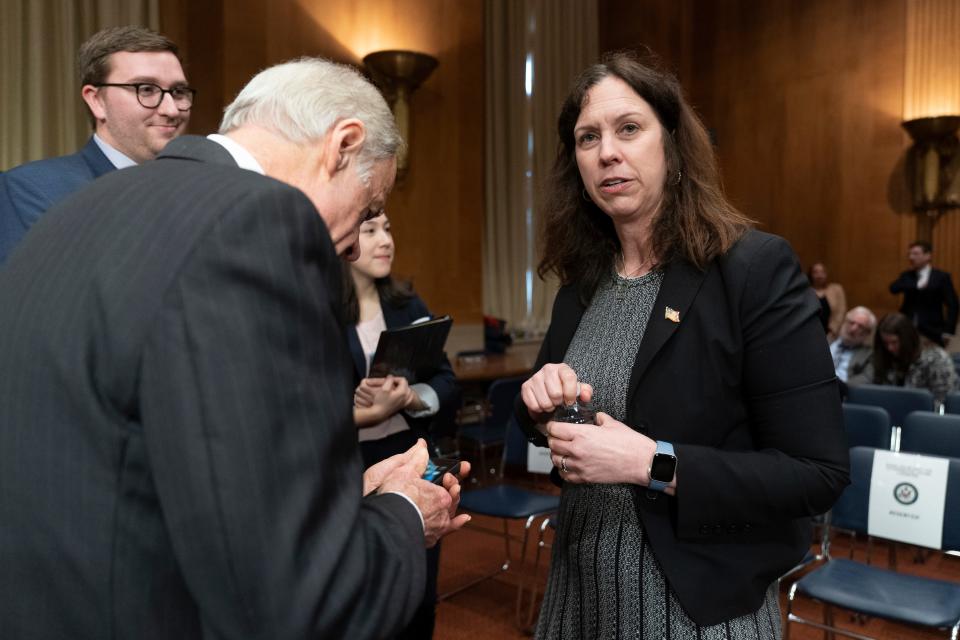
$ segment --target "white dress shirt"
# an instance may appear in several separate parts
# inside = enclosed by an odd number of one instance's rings
[[[94,141],[107,158],[116,169],[121,169],[138,165],[135,161],[130,158],[107,143],[95,133],[93,136]]]

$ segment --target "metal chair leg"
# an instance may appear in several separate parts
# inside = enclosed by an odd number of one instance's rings
[[[828,604],[824,604],[824,625],[830,628],[834,627],[834,614],[833,607]],[[825,629],[824,632],[824,640],[834,640],[835,637],[833,632]]]
[[[518,578],[518,583],[515,613],[515,625],[523,632],[529,631],[532,626],[538,590],[539,577],[536,570],[539,563],[539,546],[542,542],[542,533],[549,520],[549,514],[545,515],[530,516],[527,520],[525,526],[519,566],[523,567],[525,562],[531,527],[536,520],[543,518],[540,528],[541,537],[538,541],[536,561],[530,572],[521,572]],[[524,607],[524,594],[527,590],[526,583],[529,578],[530,583],[529,592],[529,607]],[[528,610],[524,616],[524,608]]]
[[[532,629],[535,621],[536,607],[538,592],[537,587],[540,583],[539,576],[539,567],[541,555],[543,550],[546,545],[545,540],[545,531],[551,523],[551,517],[547,516],[541,521],[536,548],[536,553],[533,566],[531,573],[533,584],[531,589],[530,604],[526,619],[526,623],[527,629]]]
[[[791,587],[787,599],[787,614],[785,617],[785,622],[783,630],[783,640],[790,640],[790,631],[792,619],[792,609],[797,589],[796,582]]]

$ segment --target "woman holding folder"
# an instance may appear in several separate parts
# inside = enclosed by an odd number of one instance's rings
[[[349,323],[348,338],[355,369],[356,385],[354,400],[354,413],[365,468],[393,455],[408,450],[420,436],[430,441],[427,426],[440,409],[456,402],[458,394],[455,376],[449,362],[444,357],[434,373],[424,381],[412,384],[400,376],[366,377],[382,331],[405,326],[432,317],[426,306],[408,285],[395,282],[390,276],[395,248],[387,215],[382,215],[362,223],[359,239],[360,258],[350,264],[346,287],[346,310]],[[434,624],[439,545],[427,550],[428,576],[424,600],[410,624],[397,638],[432,638]]]

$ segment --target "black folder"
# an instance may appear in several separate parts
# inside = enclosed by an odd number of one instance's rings
[[[398,328],[385,330],[381,334],[376,351],[371,362],[369,377],[384,377],[388,375],[403,376],[412,384],[428,377],[439,368],[443,358],[444,346],[453,321],[448,315]]]

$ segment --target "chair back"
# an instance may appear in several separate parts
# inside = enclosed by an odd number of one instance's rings
[[[952,391],[947,394],[944,405],[945,414],[960,414],[960,391]]]
[[[960,458],[960,415],[941,415],[936,413],[919,411],[908,414],[902,427],[900,443],[900,451],[939,456]]]
[[[868,513],[874,454],[876,449],[865,447],[855,447],[850,450],[850,473],[851,483],[845,490],[834,506],[831,512],[831,526],[867,534],[868,527]],[[960,459],[950,458],[944,509],[944,517],[941,548],[947,550],[960,550]]]
[[[525,468],[527,464],[528,441],[523,431],[519,425],[515,417],[511,415],[506,428],[506,433],[504,447],[504,460],[507,465],[514,466],[521,466]]]
[[[519,395],[522,383],[526,380],[526,376],[496,379],[492,382],[487,393],[487,401],[489,412],[484,422],[488,427],[505,427],[513,415],[515,398]]]
[[[847,400],[852,403],[878,406],[884,408],[890,416],[891,425],[901,426],[907,414],[913,411],[934,411],[934,401],[932,393],[928,389],[909,388],[881,385],[858,385],[849,387]]]
[[[891,444],[891,423],[889,415],[883,407],[846,403],[842,407],[843,411],[845,428],[849,447],[862,446],[883,449],[889,449]]]

